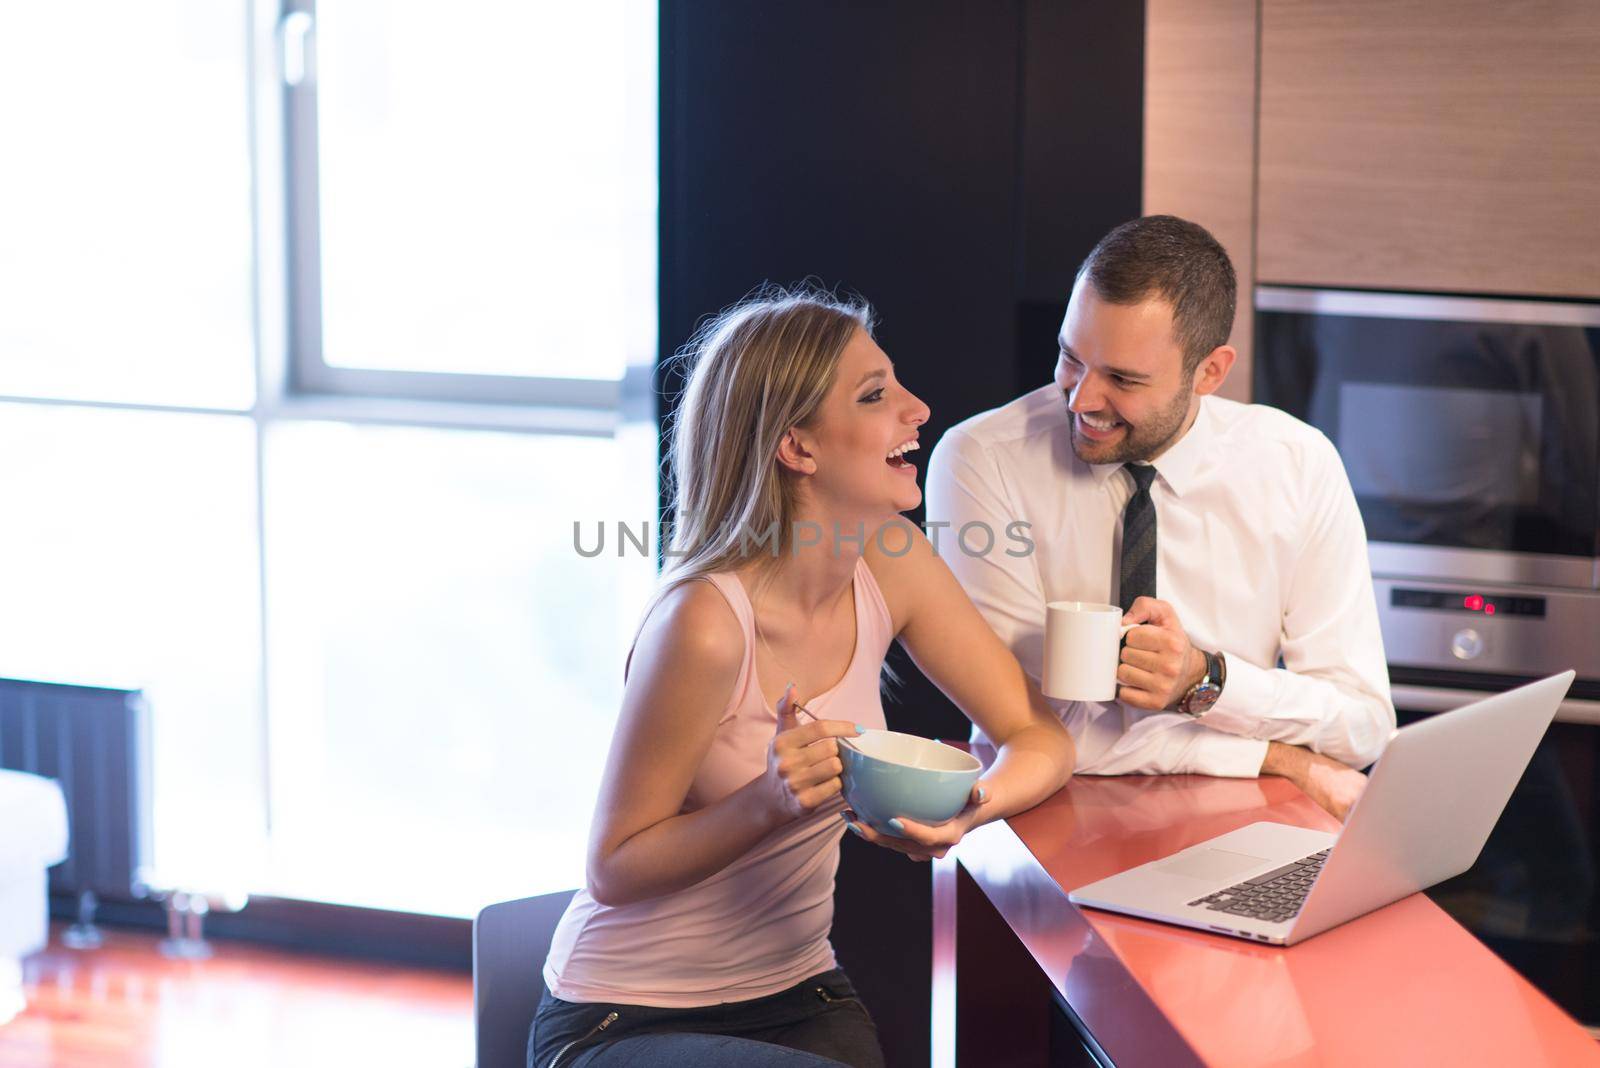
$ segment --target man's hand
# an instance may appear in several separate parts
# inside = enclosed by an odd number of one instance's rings
[[[1126,624],[1139,624],[1127,633],[1117,673],[1118,700],[1138,708],[1155,711],[1171,708],[1187,691],[1205,676],[1205,657],[1190,641],[1171,604],[1151,597],[1138,597],[1122,620]]]
[[[1289,779],[1317,804],[1343,822],[1367,785],[1367,777],[1360,772],[1303,747],[1274,742],[1270,742],[1260,773],[1277,775]]]

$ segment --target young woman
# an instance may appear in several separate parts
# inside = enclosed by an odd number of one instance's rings
[[[865,839],[922,860],[941,855],[974,826],[1027,809],[1059,788],[1072,771],[1072,741],[1006,647],[994,636],[921,532],[896,515],[920,503],[915,467],[899,455],[915,448],[928,408],[898,382],[893,364],[873,340],[870,309],[814,293],[771,290],[720,315],[690,342],[688,383],[672,438],[675,512],[672,565],[640,628],[627,668],[624,697],[591,829],[586,881],[558,927],[544,971],[548,989],[530,1033],[529,1068],[626,1065],[882,1065],[875,1025],[836,962],[828,940],[839,839],[847,826]],[[836,739],[885,724],[878,687],[886,649],[898,637],[922,670],[1000,747],[963,812],[937,827],[904,820],[900,837],[881,836],[844,809]]]

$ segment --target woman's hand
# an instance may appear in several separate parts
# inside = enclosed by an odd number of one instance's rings
[[[891,829],[897,825],[902,832],[900,836],[880,834],[847,810],[843,816],[853,831],[869,842],[905,853],[910,859],[922,861],[943,857],[969,830],[985,821],[981,810],[990,800],[981,784],[975,784],[966,806],[951,819],[939,824],[926,824],[907,818],[901,818],[891,821]]]
[[[842,763],[839,757],[836,738],[857,736],[863,730],[855,723],[837,720],[815,720],[803,725],[799,724],[793,694],[794,684],[790,683],[777,703],[777,730],[768,748],[766,769],[763,778],[764,792],[779,825],[809,815],[842,791]]]

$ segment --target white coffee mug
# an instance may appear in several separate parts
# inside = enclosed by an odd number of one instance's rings
[[[1043,680],[1041,688],[1045,695],[1056,699],[1082,701],[1107,701],[1115,699],[1118,685],[1116,675],[1120,660],[1120,641],[1133,625],[1122,625],[1123,611],[1115,605],[1077,601],[1056,601],[1047,603]]]

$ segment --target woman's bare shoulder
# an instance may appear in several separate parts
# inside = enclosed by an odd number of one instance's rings
[[[709,580],[691,580],[680,583],[665,593],[651,612],[635,647],[634,666],[647,663],[700,673],[715,679],[727,678],[730,685],[745,656],[743,628],[727,599]]]

